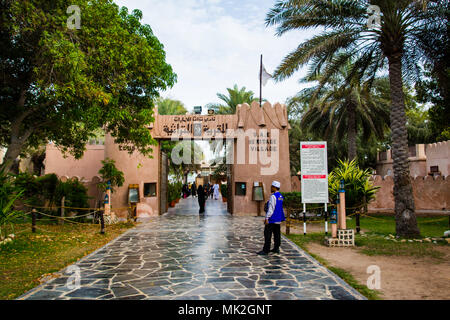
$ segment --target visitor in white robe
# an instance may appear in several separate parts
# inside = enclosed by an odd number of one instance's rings
[[[213,187],[214,191],[214,199],[217,200],[219,199],[219,186],[216,182],[216,185],[215,183]]]

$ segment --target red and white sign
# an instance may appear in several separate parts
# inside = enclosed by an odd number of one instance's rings
[[[328,203],[328,177],[327,154],[327,142],[301,142],[301,170],[302,180],[301,184],[302,188],[302,203]]]

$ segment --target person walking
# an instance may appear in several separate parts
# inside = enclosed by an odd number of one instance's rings
[[[205,201],[206,201],[205,197],[205,193],[204,189],[202,185],[199,185],[198,190],[198,198],[199,208],[200,206],[199,212],[200,214],[205,212]]]
[[[264,238],[265,240],[263,250],[257,253],[259,255],[267,255],[271,252],[275,253],[279,253],[279,250],[281,242],[281,229],[280,231],[281,222],[285,221],[285,217],[283,207],[283,202],[284,198],[279,191],[281,184],[277,181],[273,181],[271,186],[271,190],[272,194],[268,203],[268,207],[265,218],[264,222],[265,226],[264,231]],[[270,250],[272,234],[274,235],[274,248]]]
[[[196,197],[197,193],[197,187],[195,181],[192,186],[192,196],[195,197]]]
[[[217,200],[219,199],[219,185],[216,183],[218,182],[216,182],[213,187],[214,193],[214,199]]]

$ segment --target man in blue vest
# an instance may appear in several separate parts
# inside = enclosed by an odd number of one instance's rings
[[[268,255],[269,252],[279,253],[279,249],[281,242],[281,232],[280,228],[281,222],[285,221],[285,217],[283,209],[283,197],[279,191],[280,189],[280,182],[276,181],[272,181],[271,190],[272,194],[268,203],[268,207],[264,223],[265,224],[264,235],[265,241],[264,246],[262,251],[258,252],[259,255]],[[274,234],[274,248],[270,250],[271,243],[272,233]]]

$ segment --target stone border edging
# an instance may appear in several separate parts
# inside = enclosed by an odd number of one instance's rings
[[[106,248],[114,243],[137,227],[138,226],[136,226],[132,228],[123,233],[103,246],[97,249],[75,262],[70,264],[59,271],[55,272],[64,275],[66,270],[71,266],[82,262],[87,259],[96,254],[100,251]],[[31,289],[15,299],[16,300],[23,300],[27,298],[29,296],[38,291],[43,287],[49,284],[55,279],[58,279],[56,278],[52,278]]]
[[[315,264],[321,269],[325,272],[327,273],[340,284],[350,293],[361,300],[368,300],[365,296],[360,293],[341,278],[330,270],[324,266],[318,261],[312,257],[309,253],[302,249],[296,244],[291,240],[287,238],[284,234],[281,234],[282,238],[292,245],[299,251],[305,254],[306,257]]]

